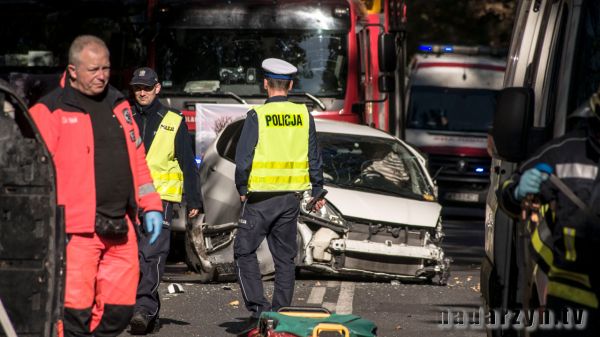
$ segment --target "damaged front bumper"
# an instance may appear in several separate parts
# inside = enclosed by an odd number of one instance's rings
[[[407,226],[402,227],[391,236],[388,230],[369,234],[351,231],[360,225],[354,224],[348,229],[340,228],[336,231],[331,227],[320,227],[310,218],[301,217],[298,227],[304,243],[302,250],[302,261],[300,265],[304,268],[330,274],[342,274],[370,276],[376,278],[395,279],[421,281],[437,279],[438,284],[446,284],[449,276],[449,268],[450,260],[446,258],[441,247],[432,241],[441,241],[441,227],[436,237],[431,237],[429,229],[414,229]]]
[[[440,245],[443,238],[441,220],[433,227],[422,227],[399,224],[374,223],[368,220],[354,219],[350,221],[342,218],[332,205],[328,205],[328,209],[319,215],[302,212],[298,219],[298,254],[296,262],[298,267],[323,274],[340,275],[358,275],[381,279],[391,279],[419,281],[434,281],[443,285],[448,281],[450,260],[446,257]],[[189,262],[196,271],[211,276],[216,272],[223,279],[233,277],[233,241],[237,227],[235,223],[211,225],[199,221],[187,230],[188,239],[186,245]],[[268,275],[275,271],[266,243],[257,250],[262,275]]]

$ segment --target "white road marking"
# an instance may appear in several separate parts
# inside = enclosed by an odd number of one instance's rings
[[[324,296],[326,292],[326,287],[313,287],[309,296],[307,300],[307,303],[312,304],[321,304],[323,300]]]
[[[323,307],[331,312],[335,312],[336,307],[336,303],[330,302],[324,302],[322,305]]]
[[[340,285],[340,281],[328,281],[327,283],[327,287],[332,288],[338,287]]]
[[[338,314],[351,314],[352,312],[353,297],[355,288],[355,283],[351,282],[342,282],[338,300],[334,311]]]

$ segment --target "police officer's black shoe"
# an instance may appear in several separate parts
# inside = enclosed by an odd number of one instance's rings
[[[160,327],[160,321],[158,317],[153,319],[150,315],[144,312],[140,311],[135,313],[130,321],[130,333],[133,335],[145,335],[149,333],[155,333],[159,331]]]
[[[237,336],[243,337],[247,337],[248,333],[250,332],[258,326],[258,323],[259,319],[254,317],[249,317],[238,330],[234,330],[233,333]]]

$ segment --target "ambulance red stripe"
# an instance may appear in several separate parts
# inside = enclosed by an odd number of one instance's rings
[[[438,146],[423,146],[419,147],[422,151],[430,154],[447,155],[451,155],[465,157],[488,157],[487,148],[462,147],[452,147],[448,146],[444,147]]]
[[[450,67],[471,68],[482,69],[486,70],[504,72],[506,67],[502,66],[483,64],[471,63],[451,62],[423,62],[416,65],[417,69],[421,68],[440,67]]]

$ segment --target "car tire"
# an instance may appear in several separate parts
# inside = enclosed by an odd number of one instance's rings
[[[198,281],[202,283],[207,283],[215,281],[218,277],[218,274],[216,270],[208,261],[208,257],[205,252],[204,241],[201,227],[203,223],[204,214],[200,214],[199,216],[186,224],[185,241],[185,260],[188,268],[196,273],[198,277]]]

